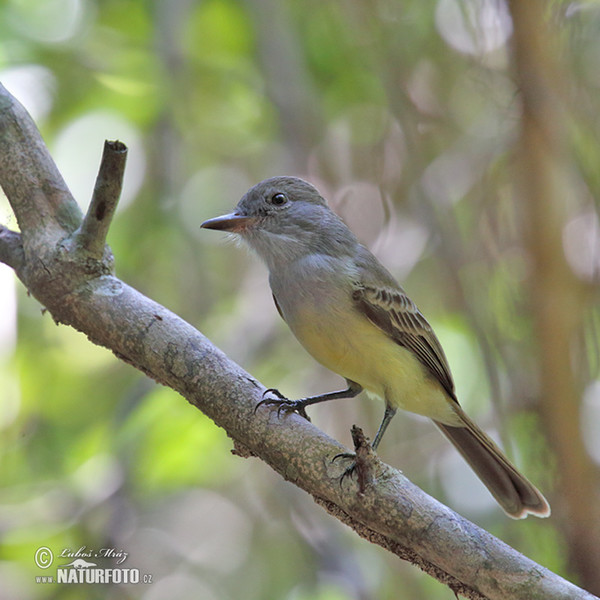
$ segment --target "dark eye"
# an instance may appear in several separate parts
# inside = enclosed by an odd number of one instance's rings
[[[287,198],[285,194],[281,193],[274,193],[269,199],[270,204],[277,205],[275,206],[280,206],[286,203],[287,202]]]

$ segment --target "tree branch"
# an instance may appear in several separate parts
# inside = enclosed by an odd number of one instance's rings
[[[35,124],[22,105],[9,94],[0,83],[0,146],[2,150],[0,164],[0,179],[3,190],[11,203],[26,245],[29,238],[35,237],[37,233],[48,228],[72,231],[80,224],[81,213],[48,151]]]
[[[75,234],[76,243],[93,257],[98,259],[102,258],[106,241],[106,237],[120,197],[128,148],[122,142],[106,140],[105,143],[100,167],[91,201],[87,212],[80,227]]]
[[[21,235],[1,225],[0,226],[0,262],[7,264],[18,273],[20,272],[24,264],[24,255]]]
[[[24,155],[28,162],[0,161],[0,179],[27,240],[29,228],[36,232],[36,244],[25,245],[24,267],[17,273],[29,290],[50,311],[56,321],[71,325],[160,383],[170,386],[227,431],[241,454],[255,454],[285,478],[312,495],[318,503],[365,538],[384,547],[415,564],[468,598],[511,599],[592,599],[593,596],[543,568],[425,494],[400,473],[373,457],[368,459],[370,476],[361,493],[355,480],[339,481],[346,465],[332,458],[346,449],[295,413],[278,419],[276,410],[255,409],[265,388],[231,360],[191,325],[113,276],[109,252],[94,260],[74,240],[73,232],[77,229],[72,199],[27,113],[0,87],[0,156]]]

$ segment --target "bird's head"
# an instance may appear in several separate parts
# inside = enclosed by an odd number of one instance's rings
[[[348,242],[355,242],[354,236],[337,216],[327,207],[327,203],[315,187],[300,178],[281,176],[265,180],[252,187],[240,200],[233,213],[210,219],[201,224],[202,228],[221,230],[240,235],[269,265],[284,262],[312,252],[329,253],[331,243]]]

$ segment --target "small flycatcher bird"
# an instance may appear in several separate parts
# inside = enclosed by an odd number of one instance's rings
[[[238,234],[265,262],[269,270],[269,281],[277,309],[298,340],[317,361],[346,379],[348,389],[297,400],[289,400],[279,395],[264,402],[305,415],[305,406],[333,399],[354,397],[364,389],[369,395],[384,400],[385,414],[371,446],[376,450],[391,419],[399,408],[429,417],[466,460],[507,514],[514,518],[523,518],[530,514],[542,517],[550,516],[550,507],[543,495],[513,466],[494,442],[467,416],[458,403],[449,366],[443,350],[430,325],[392,276],[328,206],[315,187],[296,177],[274,177],[257,184],[243,196],[233,213],[205,221],[201,227]]]

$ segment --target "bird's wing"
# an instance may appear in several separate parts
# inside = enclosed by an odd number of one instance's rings
[[[352,293],[352,298],[357,309],[394,341],[413,352],[427,369],[440,383],[452,398],[455,399],[454,385],[449,366],[441,345],[431,327],[414,303],[401,289],[373,286],[357,282]]]
[[[285,321],[285,319],[282,312],[276,297],[273,293],[272,296],[276,308],[281,318]]]

